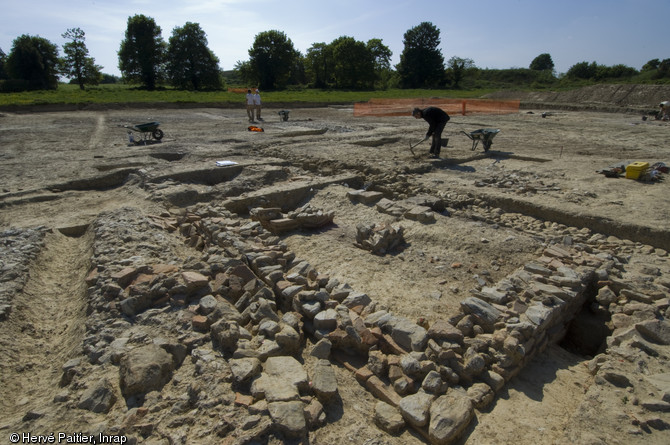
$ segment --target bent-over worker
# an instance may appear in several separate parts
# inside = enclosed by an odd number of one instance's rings
[[[436,107],[428,107],[424,109],[416,108],[412,111],[412,115],[417,119],[423,118],[427,122],[430,124],[425,139],[427,139],[432,136],[432,141],[430,151],[431,158],[439,158],[441,147],[441,135],[445,126],[450,119],[449,115],[441,109]]]

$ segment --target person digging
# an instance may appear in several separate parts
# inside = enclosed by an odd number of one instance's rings
[[[424,109],[414,108],[411,115],[417,119],[423,118],[429,124],[429,128],[424,139],[424,141],[432,136],[432,141],[430,151],[430,158],[439,158],[442,143],[441,136],[445,126],[450,119],[449,115],[441,109],[436,107],[429,107]]]

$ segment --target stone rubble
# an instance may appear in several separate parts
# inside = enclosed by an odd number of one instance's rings
[[[322,210],[313,208],[308,204],[286,214],[282,213],[280,208],[251,208],[250,213],[251,219],[255,221],[259,221],[264,228],[275,234],[298,229],[313,229],[332,224],[334,217],[334,212],[323,212]]]
[[[496,169],[492,168],[493,172],[489,177],[481,180],[475,181],[474,185],[477,187],[493,187],[506,190],[519,195],[531,195],[546,192],[561,192],[562,188],[557,183],[549,182],[543,175],[539,173],[519,171],[510,171],[500,172]]]
[[[22,290],[25,285],[28,275],[30,262],[35,259],[44,246],[44,238],[49,229],[43,226],[29,229],[10,229],[0,232],[0,321],[5,320],[11,312],[13,296]]]
[[[388,224],[370,224],[360,223],[357,227],[355,246],[365,250],[368,250],[374,254],[381,255],[392,252],[405,245],[404,232],[403,226],[395,226]]]
[[[660,268],[644,264],[642,280],[628,280],[626,269],[636,250],[642,249],[667,261],[667,252],[581,230],[496,211],[463,199],[449,206],[488,223],[513,226],[543,236],[546,247],[542,255],[497,283],[481,283],[461,303],[459,312],[421,323],[397,316],[335,278],[323,275],[289,251],[265,225],[281,215],[274,209],[257,210],[250,221],[215,206],[204,205],[148,217],[130,208],[100,215],[91,228],[95,234],[92,272],[87,276],[89,309],[82,357],[68,361],[62,366],[61,392],[54,402],[65,408],[108,414],[104,430],[134,438],[163,437],[171,443],[189,443],[203,435],[217,436],[229,444],[241,444],[271,436],[303,439],[328,421],[323,407],[338,403],[338,385],[332,362],[340,363],[379,401],[370,416],[389,435],[410,427],[433,444],[452,444],[471,423],[477,411],[492,405],[496,394],[538,354],[566,337],[571,323],[584,308],[611,320],[605,350],[594,351],[589,366],[598,387],[627,393],[638,420],[630,428],[647,433],[670,428],[670,383],[665,364],[670,351],[670,285],[667,262]],[[10,281],[20,287],[28,263],[42,246],[44,228],[3,233],[2,279],[4,296]],[[390,251],[402,240],[402,229],[360,227],[358,243],[376,253]],[[370,235],[386,231],[392,239],[370,241]],[[314,343],[307,363],[303,358],[308,344]],[[445,203],[434,202],[429,208],[447,210]],[[384,212],[396,206],[378,202]],[[181,256],[187,246],[190,257]]]

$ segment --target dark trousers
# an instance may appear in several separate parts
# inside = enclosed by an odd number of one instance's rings
[[[445,126],[447,122],[439,123],[436,128],[432,135],[432,141],[431,145],[430,154],[433,154],[439,157],[441,148],[441,136]]]

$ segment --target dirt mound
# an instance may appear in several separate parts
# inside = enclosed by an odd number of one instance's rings
[[[670,99],[670,85],[609,84],[588,86],[568,91],[501,91],[485,96],[492,99],[516,99],[521,100],[521,106],[527,108],[540,105],[560,106],[564,109],[576,109],[583,108],[610,111],[641,110],[651,109],[656,110],[659,102]]]

